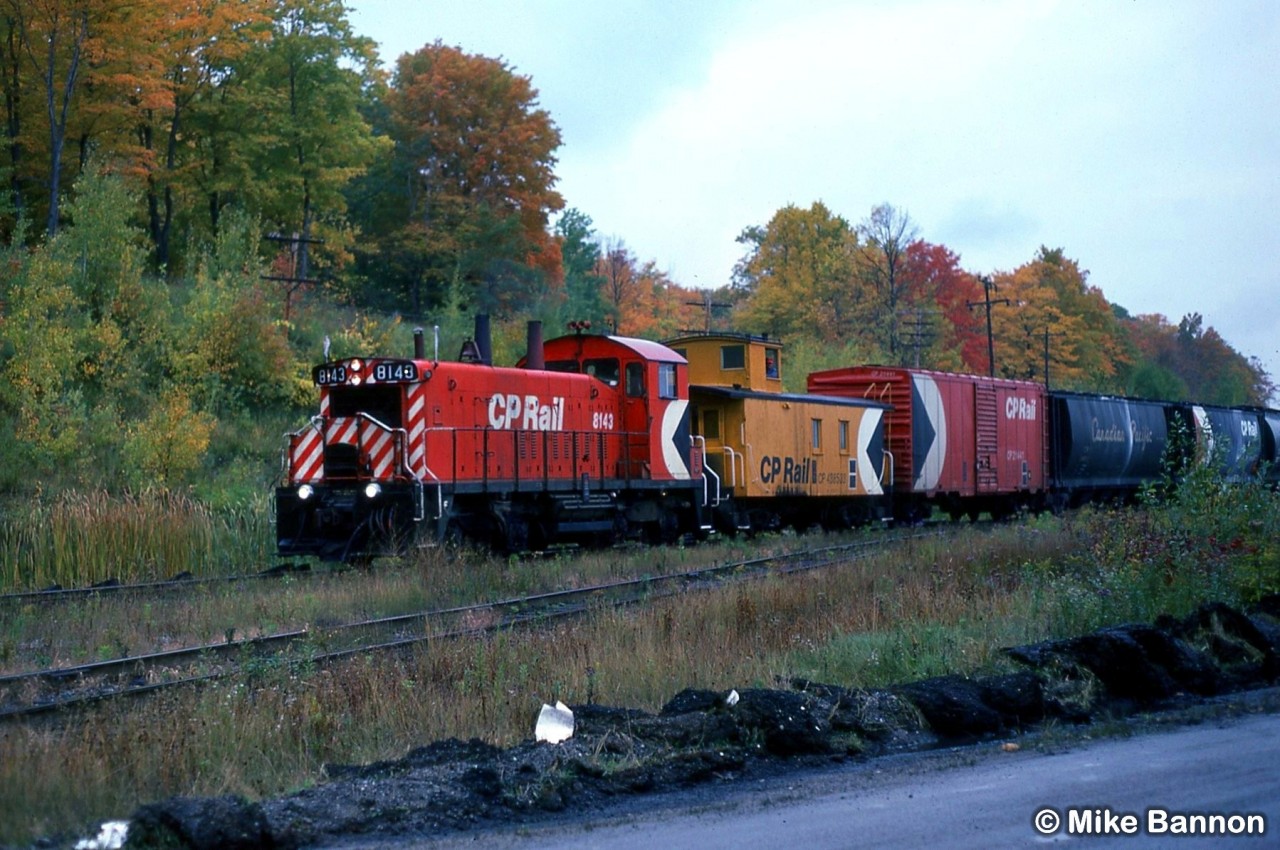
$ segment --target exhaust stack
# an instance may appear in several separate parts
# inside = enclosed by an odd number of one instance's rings
[[[545,359],[542,334],[542,322],[531,319],[528,323],[527,336],[527,350],[525,368],[532,370],[545,370]]]
[[[478,314],[475,318],[475,325],[474,338],[464,341],[459,357],[459,361],[479,363],[485,365],[492,365],[492,356],[489,315],[485,314]]]
[[[480,360],[484,365],[492,365],[492,351],[490,325],[490,318],[488,314],[477,314],[475,318],[475,338]]]

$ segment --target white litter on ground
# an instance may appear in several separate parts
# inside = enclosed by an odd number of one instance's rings
[[[555,706],[544,704],[537,719],[535,734],[537,741],[557,744],[572,737],[574,730],[574,719],[573,712],[558,700]]]
[[[120,850],[123,846],[127,835],[129,823],[125,821],[116,821],[103,823],[96,838],[80,840],[75,846],[75,850]]]

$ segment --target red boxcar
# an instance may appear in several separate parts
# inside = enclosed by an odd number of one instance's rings
[[[865,366],[814,372],[807,378],[810,393],[872,399],[893,405],[887,416],[886,443],[893,456],[895,514],[904,519],[922,517],[934,504],[956,517],[967,514],[973,518],[984,510],[1001,517],[1023,507],[1039,508],[1044,502],[1047,477],[1047,406],[1044,388],[1036,383],[906,368]]]

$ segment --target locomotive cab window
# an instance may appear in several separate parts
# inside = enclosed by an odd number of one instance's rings
[[[721,346],[720,352],[721,356],[721,370],[745,369],[745,346],[738,344]]]
[[[615,358],[596,358],[584,360],[582,371],[604,382],[610,386],[617,386],[619,381],[620,373],[619,361]]]
[[[660,363],[658,366],[658,394],[660,398],[667,399],[673,399],[677,398],[676,364],[672,363]]]
[[[330,417],[351,417],[363,412],[387,427],[398,428],[402,426],[401,413],[401,387],[394,385],[371,385],[362,387],[336,386],[329,388]]]
[[[633,362],[626,365],[626,392],[628,396],[637,397],[643,396],[645,391],[644,380],[644,363]]]
[[[580,372],[580,367],[578,361],[570,359],[568,360],[557,360],[547,361],[545,365],[547,371],[566,373],[576,373]]]

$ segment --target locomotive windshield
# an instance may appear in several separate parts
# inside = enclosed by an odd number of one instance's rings
[[[330,415],[334,417],[348,417],[364,413],[386,426],[393,428],[402,427],[401,410],[401,387],[394,385],[370,385],[361,387],[343,386],[334,386],[329,389]]]
[[[617,386],[620,378],[620,366],[618,358],[590,358],[583,360],[580,367],[577,360],[551,360],[546,363],[546,369],[550,371],[577,373],[581,372],[596,378],[611,386]]]

